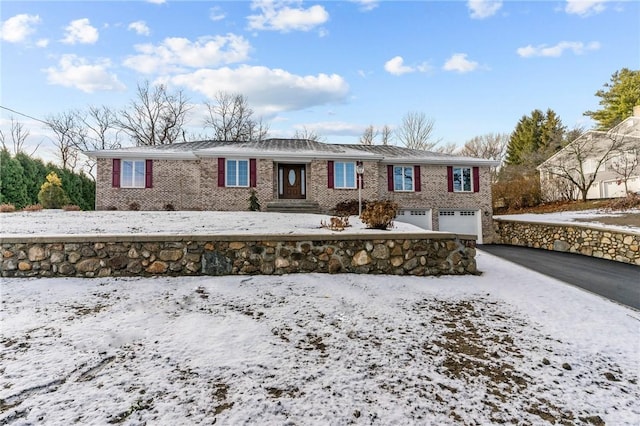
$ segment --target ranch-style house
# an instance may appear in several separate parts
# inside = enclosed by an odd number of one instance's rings
[[[263,209],[269,211],[284,211],[294,209],[328,213],[341,201],[358,199],[360,190],[363,200],[386,199],[396,201],[401,208],[397,220],[412,223],[426,229],[477,235],[478,242],[490,242],[492,232],[491,167],[497,166],[497,161],[449,155],[388,145],[335,144],[295,139],[269,139],[249,142],[203,141],[86,152],[97,161],[96,208],[126,210],[135,202],[141,210],[160,210],[164,209],[238,211],[248,211],[250,191],[254,191]]]

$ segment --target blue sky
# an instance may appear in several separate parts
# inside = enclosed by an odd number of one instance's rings
[[[271,124],[271,137],[287,137],[306,126],[331,142],[356,143],[367,125],[397,127],[408,111],[422,112],[435,121],[434,136],[461,145],[470,138],[492,132],[511,132],[521,116],[535,109],[553,108],[567,126],[591,125],[582,112],[598,108],[596,93],[617,69],[640,67],[640,3],[628,1],[586,0],[548,1],[282,1],[4,1],[1,5],[1,106],[41,119],[65,111],[103,105],[119,110],[134,98],[137,83],[163,81],[172,89],[183,89],[194,105],[190,126],[194,131],[202,132],[200,105],[219,91],[244,93],[254,110]],[[7,120],[12,116],[31,131],[30,144],[44,141],[39,153],[45,157],[49,139],[41,123],[1,109],[0,128],[7,132]]]

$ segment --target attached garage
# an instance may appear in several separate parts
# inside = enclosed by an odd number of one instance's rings
[[[408,223],[419,227],[428,230],[432,230],[432,213],[431,209],[400,209],[396,217],[396,221],[401,222]]]
[[[482,243],[481,220],[480,211],[476,210],[440,210],[438,213],[439,227],[438,231],[451,232],[459,234],[465,234],[476,235],[478,244]]]

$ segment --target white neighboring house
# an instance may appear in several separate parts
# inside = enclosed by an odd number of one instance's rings
[[[599,199],[623,197],[630,193],[640,193],[640,105],[633,108],[633,115],[607,132],[591,130],[587,131],[537,167],[540,174],[540,181],[544,199],[551,201],[570,198],[582,198],[581,187],[586,190],[586,199]]]

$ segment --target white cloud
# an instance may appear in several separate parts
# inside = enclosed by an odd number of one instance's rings
[[[351,2],[356,3],[360,5],[360,10],[365,11],[370,11],[378,7],[379,3],[380,0],[350,0]]]
[[[215,6],[215,7],[210,8],[209,13],[209,19],[214,22],[222,20],[227,16],[225,14],[220,7]]]
[[[308,31],[328,21],[329,15],[323,6],[318,5],[314,5],[306,9],[300,6],[302,1],[294,0],[254,0],[251,6],[252,10],[259,10],[260,14],[247,16],[249,29],[256,30],[268,30],[284,32],[295,31]],[[293,4],[296,7],[288,7]]]
[[[50,67],[43,70],[47,75],[48,82],[51,84],[76,88],[87,93],[92,93],[98,91],[121,91],[125,89],[125,85],[120,82],[115,74],[109,73],[108,70],[111,66],[109,59],[102,59],[92,64],[87,60],[72,54],[61,56],[57,67]]]
[[[89,19],[85,18],[72,21],[65,29],[66,35],[62,42],[68,44],[74,44],[78,43],[87,44],[93,44],[98,40],[99,36],[98,31],[95,27],[91,26]]]
[[[36,46],[42,48],[46,48],[49,44],[50,40],[48,39],[40,39],[36,41]]]
[[[6,42],[15,43],[23,42],[27,40],[28,36],[35,32],[35,26],[41,22],[41,18],[37,15],[19,14],[8,19],[3,22],[0,28],[0,38]]]
[[[131,22],[128,26],[128,30],[132,30],[134,31],[139,35],[146,35],[146,36],[150,35],[150,30],[145,21],[140,20],[140,21]]]
[[[404,64],[404,59],[400,56],[395,56],[395,57],[386,62],[385,61],[384,69],[389,73],[395,75],[401,75],[409,73],[418,72],[428,72],[431,68],[427,63],[423,63],[415,66],[408,66]]]
[[[479,65],[477,62],[473,61],[467,59],[467,54],[461,53],[456,53],[451,56],[444,64],[443,69],[447,71],[453,71],[461,73],[465,73],[473,71],[477,69]]]
[[[502,6],[502,0],[470,0],[466,3],[471,13],[471,18],[476,19],[484,19],[493,16]]]
[[[586,44],[579,42],[562,41],[553,46],[548,46],[544,44],[536,46],[529,45],[524,47],[518,48],[516,51],[519,56],[527,58],[530,57],[559,57],[567,50],[571,50],[574,54],[579,55],[591,50],[597,50],[602,46],[597,42],[593,42]]]
[[[605,3],[610,0],[567,0],[565,11],[569,14],[575,14],[584,17],[599,13],[605,10]]]
[[[340,121],[327,121],[321,122],[300,124],[294,125],[292,129],[302,131],[307,130],[323,136],[361,136],[366,127],[361,125]],[[290,135],[287,137],[291,137],[294,135]]]
[[[216,94],[220,91],[243,93],[249,100],[252,106],[258,115],[268,116],[284,111],[301,110],[313,106],[343,102],[347,97],[349,90],[348,84],[341,76],[334,74],[330,75],[324,74],[302,76],[293,74],[281,69],[271,69],[266,67],[243,65],[235,69],[225,67],[218,69],[203,69],[190,73],[173,76],[168,80],[173,84],[179,85],[201,93],[210,99],[214,99]]]
[[[128,57],[123,64],[145,74],[184,70],[187,67],[195,68],[208,67],[239,62],[247,59],[251,47],[248,41],[241,36],[228,34],[224,36],[202,37],[193,42],[185,38],[166,38],[160,45],[146,44],[140,44],[133,47],[141,54]]]
[[[166,2],[166,0],[145,0],[149,3],[156,4],[165,4]]]

